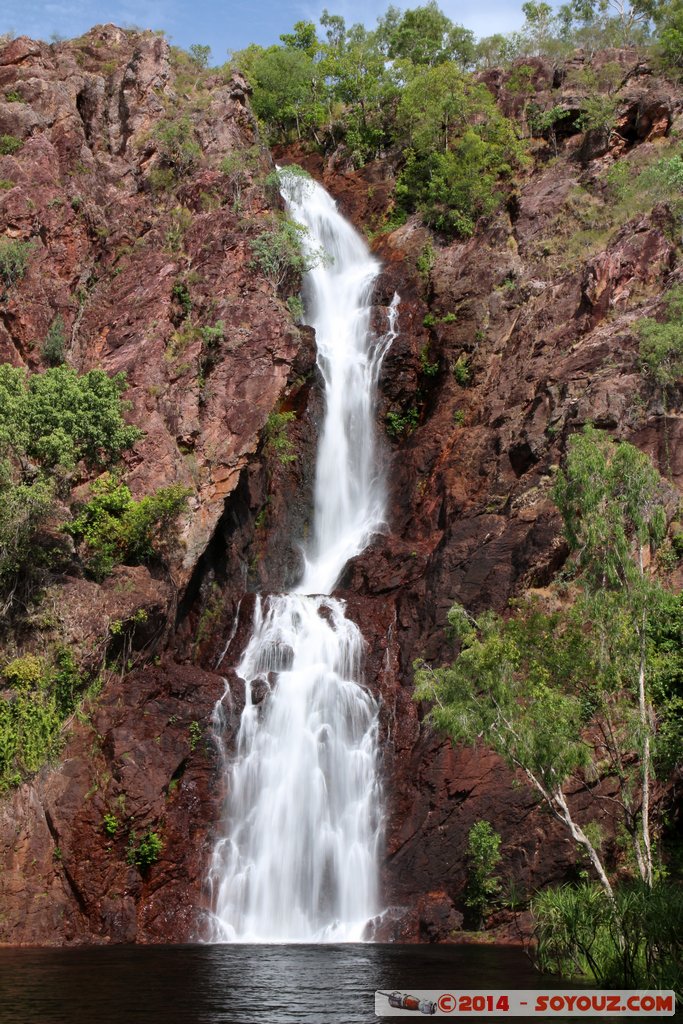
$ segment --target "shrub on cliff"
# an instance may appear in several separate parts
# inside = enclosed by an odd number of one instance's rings
[[[23,144],[21,139],[8,134],[0,135],[0,156],[5,155],[11,155],[20,149]]]
[[[53,366],[61,365],[64,361],[64,352],[66,341],[65,325],[62,315],[58,314],[52,322],[48,330],[42,351],[43,358],[48,365]]]
[[[49,517],[54,507],[54,488],[51,481],[40,478],[31,482],[21,482],[8,459],[1,459],[0,464],[0,613],[5,614],[9,609],[22,582],[22,577],[27,567],[36,568],[32,549],[36,533]]]
[[[28,261],[33,247],[31,242],[24,242],[18,239],[0,238],[0,278],[4,283],[8,287],[23,276],[28,265]]]
[[[486,820],[479,820],[473,825],[468,834],[467,858],[468,868],[468,878],[465,899],[471,925],[477,929],[482,927],[484,915],[490,908],[500,890],[500,879],[493,873],[501,859],[500,850],[501,837]]]
[[[284,219],[262,232],[250,243],[253,256],[252,265],[258,268],[274,285],[279,290],[296,283],[302,274],[316,266],[325,259],[324,252],[304,248],[303,242],[306,234],[306,228],[288,219]]]
[[[219,168],[226,181],[236,212],[241,209],[243,193],[258,172],[263,155],[257,146],[253,146],[246,149],[233,151],[224,157],[221,162]]]
[[[37,374],[28,374],[26,370],[3,364],[0,368],[0,454],[13,455],[21,461],[28,458],[47,471],[59,467],[72,470],[81,459],[89,468],[104,467],[113,463],[142,436],[142,431],[125,423],[122,413],[125,407],[121,397],[126,385],[125,374],[110,376],[101,370],[92,370],[82,376],[69,367],[59,366]]]
[[[110,377],[99,369],[80,376],[72,369],[60,366],[32,376],[24,369],[0,364],[0,609],[6,612],[29,582],[33,573],[50,562],[50,552],[35,546],[36,533],[53,514],[56,496],[67,489],[69,475],[81,461],[86,468],[95,469],[111,465],[141,436],[141,431],[124,423],[123,414],[125,406],[120,395],[125,387],[125,375]]]
[[[133,498],[128,487],[111,475],[105,474],[91,485],[92,498],[82,506],[78,516],[64,528],[75,540],[83,545],[85,563],[90,573],[99,580],[105,577],[115,565],[122,563],[137,564],[161,558],[173,538],[173,528],[182,512],[186,509],[189,490],[178,484],[163,488],[137,501]]]
[[[177,118],[167,118],[160,121],[154,129],[153,136],[163,162],[179,176],[187,174],[198,161],[201,156],[201,149],[194,136],[194,131],[189,117],[187,115]]]
[[[160,835],[149,828],[141,837],[137,843],[135,831],[130,834],[128,850],[126,858],[128,864],[137,867],[141,874],[145,874],[150,867],[159,860],[164,844]]]
[[[661,323],[649,317],[638,321],[635,326],[640,337],[639,356],[641,370],[652,387],[661,398],[665,407],[669,406],[675,389],[680,386],[683,376],[683,287],[679,286],[670,291],[666,297],[666,313]],[[683,160],[681,166],[683,171]]]
[[[405,211],[419,210],[429,225],[446,234],[472,235],[478,217],[492,214],[502,202],[504,193],[501,184],[526,160],[524,147],[512,122],[501,114],[492,96],[485,86],[475,83],[451,63],[428,69],[414,76],[404,87],[398,107],[398,125],[406,147],[406,162],[396,182],[396,201]]]
[[[58,749],[62,726],[76,706],[83,688],[83,681],[69,648],[58,646],[51,653],[50,657],[40,657],[30,654],[17,658],[5,665],[0,672],[7,695],[0,698],[0,792],[21,781],[23,776],[36,771]]]

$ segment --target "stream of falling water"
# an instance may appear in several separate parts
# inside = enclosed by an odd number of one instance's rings
[[[389,307],[387,332],[379,338],[370,330],[370,300],[379,267],[361,237],[339,213],[335,203],[318,183],[281,171],[282,191],[290,216],[308,230],[303,243],[311,256],[322,251],[327,256],[304,276],[307,322],[316,329],[317,360],[325,385],[325,412],[317,453],[313,523],[300,582],[289,593],[256,600],[252,637],[236,670],[246,689],[234,760],[224,757],[229,776],[224,835],[215,844],[209,876],[213,900],[213,940],[226,942],[333,942],[362,940],[368,920],[379,911],[378,858],[381,829],[381,795],[377,767],[377,704],[361,684],[363,638],[356,624],[346,618],[344,602],[329,597],[348,559],[361,552],[385,522],[385,488],[377,457],[374,420],[377,380],[382,360],[396,334],[398,295]],[[228,692],[215,711],[215,730],[220,737]]]

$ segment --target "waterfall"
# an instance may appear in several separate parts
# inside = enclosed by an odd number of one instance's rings
[[[359,628],[345,616],[345,602],[329,597],[347,561],[362,550],[385,523],[385,488],[377,457],[374,424],[376,384],[382,360],[396,333],[398,295],[389,307],[387,333],[377,338],[370,329],[370,299],[379,268],[361,237],[338,212],[335,203],[318,183],[281,171],[282,194],[292,219],[306,228],[303,244],[309,255],[326,254],[304,277],[306,321],[315,328],[318,364],[325,386],[325,411],[317,453],[312,530],[300,581],[290,593],[256,599],[252,636],[235,671],[246,691],[233,762],[220,747],[229,776],[224,835],[215,843],[209,877],[213,900],[213,939],[239,942],[360,941],[369,919],[380,910],[377,875],[382,813],[377,763],[378,707],[362,684],[363,639]],[[213,717],[220,740],[227,690]]]

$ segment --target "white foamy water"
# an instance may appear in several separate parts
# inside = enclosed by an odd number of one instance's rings
[[[215,845],[209,877],[213,898],[213,937],[218,942],[361,941],[369,919],[379,911],[378,860],[381,826],[381,795],[377,767],[377,704],[362,685],[363,638],[357,626],[345,617],[344,602],[329,597],[348,559],[361,552],[385,522],[385,487],[378,465],[374,424],[376,385],[381,362],[396,333],[398,295],[389,309],[386,333],[378,339],[370,330],[370,300],[379,265],[321,185],[284,173],[282,191],[291,217],[308,229],[305,244],[311,254],[322,249],[328,257],[305,275],[304,288],[308,323],[315,328],[319,366],[325,383],[325,413],[317,453],[313,525],[301,580],[291,593],[256,600],[252,637],[236,670],[246,689],[234,760],[225,759],[229,791],[223,836]],[[225,711],[220,701],[213,718],[220,739]]]

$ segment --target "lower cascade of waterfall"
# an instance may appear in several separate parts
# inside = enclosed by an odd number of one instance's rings
[[[230,833],[219,842],[213,857],[220,867],[215,913],[223,940],[260,941],[360,941],[369,916],[377,909],[376,864],[380,831],[378,782],[376,775],[377,704],[358,683],[363,641],[357,626],[345,617],[342,602],[330,598],[284,595],[257,602],[253,634],[236,673],[246,682],[246,703],[239,730],[237,756],[230,779]],[[267,685],[271,672],[277,674],[274,686]]]
[[[322,186],[281,171],[283,197],[293,218],[308,229],[304,244],[312,256],[322,249],[327,256],[305,275],[304,290],[308,323],[315,328],[319,365],[325,385],[325,414],[318,447],[312,537],[300,583],[290,593],[256,599],[252,637],[235,672],[244,683],[246,697],[233,758],[223,750],[228,789],[224,833],[215,845],[209,874],[214,942],[327,942],[363,940],[369,920],[379,912],[378,869],[382,819],[381,792],[378,771],[378,706],[362,684],[363,637],[356,624],[346,618],[344,602],[329,596],[347,560],[360,552],[384,524],[385,489],[377,458],[374,423],[376,385],[382,359],[396,334],[398,295],[389,309],[387,332],[379,338],[370,331],[370,297],[379,266]],[[216,707],[213,724],[220,744],[230,692]]]

